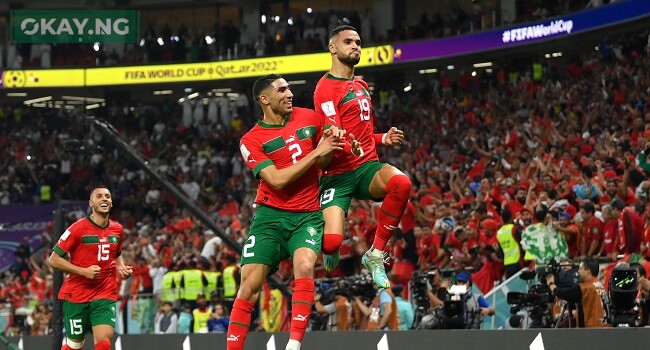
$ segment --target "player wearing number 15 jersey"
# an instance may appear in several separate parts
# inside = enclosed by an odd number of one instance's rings
[[[407,204],[411,188],[411,180],[396,168],[388,164],[379,162],[375,149],[375,144],[400,145],[403,139],[403,133],[396,128],[391,128],[387,134],[374,134],[374,113],[367,83],[360,78],[354,76],[354,66],[361,61],[361,39],[354,27],[343,25],[335,28],[330,34],[329,49],[332,59],[332,66],[328,73],[319,80],[314,93],[314,103],[316,111],[324,119],[326,124],[339,127],[355,137],[363,150],[362,155],[358,157],[347,152],[336,153],[320,182],[321,190],[321,204],[325,221],[323,242],[324,264],[325,269],[330,271],[337,266],[339,258],[339,251],[343,237],[344,219],[352,198],[382,201],[381,209],[377,215],[378,224],[372,247],[363,255],[362,262],[372,274],[374,283],[383,288],[389,288],[390,284],[385,272],[383,250],[399,223]]]
[[[126,279],[132,274],[132,267],[125,265],[120,255],[123,239],[123,227],[118,223],[109,219],[109,213],[112,206],[111,192],[106,187],[96,187],[91,192],[89,203],[92,214],[72,224],[63,234],[55,246],[49,260],[51,266],[69,274],[63,284],[57,297],[63,301],[63,309],[67,340],[61,350],[81,349],[87,332],[92,329],[96,350],[109,350],[115,324],[117,292],[116,272]],[[69,260],[65,259],[67,255],[71,256]]]
[[[314,296],[313,268],[320,250],[322,236],[323,220],[318,199],[318,173],[317,162],[321,160],[321,156],[329,156],[332,151],[343,149],[344,142],[339,141],[337,127],[323,132],[324,121],[311,110],[293,107],[292,102],[293,95],[287,82],[279,75],[271,74],[258,79],[253,88],[253,96],[263,110],[263,118],[240,140],[240,149],[244,162],[260,181],[255,202],[258,206],[242,253],[241,283],[232,310],[227,336],[227,350],[239,350],[243,348],[251,320],[251,312],[267,275],[274,272],[282,260],[292,257],[295,278],[289,341],[286,350],[299,350],[306,329],[308,325]]]

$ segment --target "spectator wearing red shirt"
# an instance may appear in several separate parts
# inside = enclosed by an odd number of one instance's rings
[[[604,204],[601,210],[604,222],[603,227],[603,235],[604,251],[605,255],[613,261],[617,261],[618,250],[620,238],[618,232],[618,224],[617,217],[614,215],[612,206],[609,204]]]
[[[583,221],[583,231],[581,247],[581,255],[584,257],[598,257],[602,252],[603,248],[602,244],[603,238],[603,222],[595,216],[595,205],[590,201],[584,201],[580,208],[580,214]]]
[[[137,279],[139,284],[139,291],[132,291],[135,292],[145,294],[153,294],[153,281],[149,273],[149,266],[144,258],[137,256],[136,259],[136,263],[133,270],[133,274],[134,280]]]
[[[618,218],[618,227],[620,242],[619,247],[619,251],[625,254],[640,253],[640,248],[643,238],[644,224],[640,217],[632,207],[627,207],[621,199],[617,198],[612,201],[613,215]]]

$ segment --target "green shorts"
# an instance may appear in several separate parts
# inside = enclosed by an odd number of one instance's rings
[[[116,312],[116,300],[98,299],[90,302],[82,303],[76,303],[63,300],[64,325],[66,329],[66,337],[75,340],[84,340],[87,332],[91,331],[92,327],[99,325],[109,325],[115,328]]]
[[[363,200],[370,199],[376,201],[380,201],[384,198],[372,198],[369,192],[370,185],[375,174],[382,168],[389,164],[376,161],[371,161],[363,164],[356,169],[346,173],[329,176],[320,177],[321,208],[324,209],[331,206],[336,206],[342,208],[347,214],[350,204],[352,198]]]
[[[280,262],[291,257],[296,250],[303,247],[308,248],[319,254],[321,246],[324,222],[321,211],[293,213],[265,206],[259,206],[254,217],[247,240],[242,250],[241,265],[257,263],[270,266],[269,275],[275,273],[278,269]]]

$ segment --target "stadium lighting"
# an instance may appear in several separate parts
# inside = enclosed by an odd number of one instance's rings
[[[546,54],[543,56],[548,59],[552,56],[551,55],[547,53],[548,54]]]
[[[164,42],[162,38],[160,36],[157,40],[158,44],[161,46],[165,45],[164,44]]]
[[[145,40],[143,37],[140,41],[139,46],[142,47],[145,45]]]
[[[218,93],[225,93],[232,92],[232,88],[220,88],[218,89],[212,89],[213,92]]]
[[[412,90],[412,84],[410,83],[405,87],[404,87],[403,91],[406,92],[408,92]]]
[[[490,67],[492,66],[492,62],[480,62],[482,63],[477,63],[473,64],[473,67],[476,68],[481,68]]]
[[[293,18],[290,17],[287,22],[288,22],[289,25],[293,25],[294,23]]]
[[[98,52],[100,48],[100,44],[97,42],[95,42],[93,46],[94,51],[97,52]]]
[[[84,108],[87,110],[89,110],[101,107],[101,104],[99,103],[94,104],[88,105]]]
[[[67,96],[65,95],[60,97],[63,100],[78,101],[89,102],[98,103],[105,102],[105,99],[101,98],[82,97],[78,96]]]
[[[182,103],[181,104],[185,102],[185,98],[180,98],[178,101],[178,103]]]
[[[43,97],[33,99],[27,100],[26,99],[23,103],[26,105],[30,105],[31,104],[44,102],[53,100],[52,99],[52,96],[47,96]]]
[[[157,91],[153,91],[153,95],[170,95],[174,92],[171,90],[155,90]]]
[[[429,69],[425,69],[419,70],[419,74],[432,74],[437,72],[437,69],[433,68]]]
[[[193,93],[189,95],[188,94],[188,99],[193,99],[199,96],[199,94],[200,93],[196,92],[194,93]]]
[[[266,23],[267,19],[266,15],[262,15],[261,18],[261,23],[264,24]]]
[[[280,16],[275,16],[274,21],[275,19],[275,22],[279,23],[280,21]]]
[[[448,65],[447,68],[448,70],[452,70],[456,68],[455,67],[454,65]]]
[[[484,71],[486,71],[486,73],[490,74],[494,71],[490,68],[488,68]]]
[[[23,92],[10,92],[5,95],[8,97],[26,97],[27,95],[27,93]]]
[[[288,84],[291,85],[302,85],[306,84],[306,80],[294,80],[292,81],[288,81]]]
[[[307,8],[307,13],[311,14],[313,11],[314,10],[310,7]]]
[[[475,77],[477,74],[476,70],[475,72],[474,70],[471,74],[472,77]]]

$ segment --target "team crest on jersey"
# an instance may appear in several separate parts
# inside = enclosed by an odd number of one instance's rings
[[[308,227],[307,230],[310,235],[313,236],[316,234],[316,229],[312,227]]]
[[[333,101],[327,101],[323,103],[322,102],[321,107],[325,115],[329,117],[336,115],[336,111],[334,107]]]

